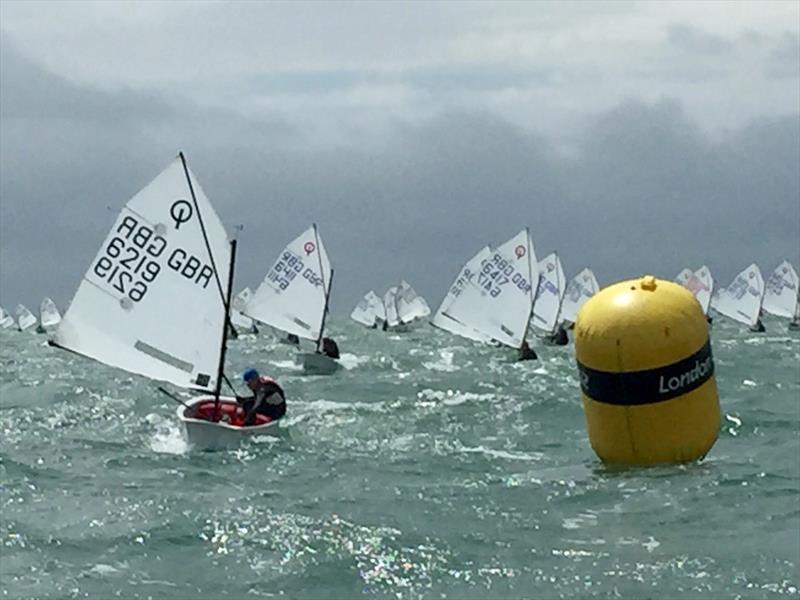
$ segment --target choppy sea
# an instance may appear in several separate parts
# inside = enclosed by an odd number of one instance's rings
[[[539,362],[516,363],[512,351],[478,346],[424,326],[403,335],[367,330],[340,317],[329,324],[343,354],[344,369],[332,376],[305,376],[294,367],[293,349],[266,335],[243,337],[230,343],[228,370],[231,378],[250,365],[277,378],[288,394],[287,437],[255,439],[231,451],[201,452],[186,446],[172,404],[151,381],[46,346],[45,336],[0,330],[0,595],[11,598],[476,598],[800,598],[800,333],[787,333],[786,321],[766,320],[767,334],[752,334],[718,317],[711,332],[722,411],[719,439],[703,462],[684,466],[614,469],[602,465],[589,446],[571,347],[539,349]]]

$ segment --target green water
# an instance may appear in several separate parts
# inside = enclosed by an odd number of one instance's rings
[[[279,379],[289,395],[288,438],[254,440],[233,451],[201,452],[186,448],[172,404],[151,382],[51,348],[36,334],[0,331],[0,536],[0,594],[12,598],[242,598],[254,596],[297,598],[745,598],[800,597],[800,334],[786,332],[785,321],[766,321],[767,335],[752,334],[717,318],[712,335],[723,416],[719,440],[703,462],[687,466],[612,470],[598,462],[588,443],[571,348],[540,348],[540,362],[515,363],[511,351],[479,347],[423,326],[402,336],[367,330],[340,318],[330,323],[347,368],[330,377],[305,377],[294,368],[291,348],[260,335],[231,342],[229,374],[253,365]]]

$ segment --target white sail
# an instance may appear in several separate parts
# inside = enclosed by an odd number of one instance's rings
[[[249,287],[245,287],[232,299],[230,318],[232,324],[239,332],[257,332],[252,319],[243,314],[243,312],[252,297],[252,292]]]
[[[383,304],[386,317],[386,323],[391,327],[398,325],[400,321],[397,309],[397,300],[398,286],[392,286],[384,293],[383,300]]]
[[[539,280],[534,302],[533,317],[531,321],[531,325],[549,334],[554,332],[558,323],[561,305],[566,289],[566,283],[562,265],[557,254],[553,252],[538,263],[539,275]]]
[[[796,314],[798,301],[798,276],[795,270],[789,262],[784,259],[772,273],[766,283],[766,289],[763,301],[763,310],[776,316],[792,319]]]
[[[0,308],[0,328],[6,329],[12,327],[15,322],[12,316],[5,311],[1,306]]]
[[[353,310],[350,316],[353,320],[368,327],[372,327],[376,325],[379,320],[385,320],[385,314],[382,301],[373,290],[369,290]]]
[[[469,327],[476,329],[491,339],[515,348],[520,346],[526,334],[533,305],[534,291],[533,284],[537,282],[539,274],[532,240],[526,228],[496,249],[482,265],[476,277],[468,281],[461,292],[445,310],[444,314]]]
[[[445,311],[455,299],[461,294],[468,282],[475,278],[480,270],[482,263],[491,256],[491,249],[486,245],[464,265],[445,296],[439,308],[431,321],[434,326],[465,338],[481,342],[490,342],[490,337],[473,328],[458,321],[447,315]]]
[[[430,309],[426,301],[420,296],[417,293],[411,285],[404,280],[402,280],[399,285],[396,300],[398,319],[404,323],[409,323],[417,319],[430,315]]]
[[[692,270],[688,268],[684,268],[675,278],[675,282],[685,287],[687,283],[693,274]]]
[[[695,272],[685,269],[680,273],[676,281],[691,292],[696,298],[700,304],[705,314],[707,314],[713,291],[713,279],[708,268],[704,265]]]
[[[57,345],[110,365],[157,380],[167,381],[179,386],[214,390],[221,351],[221,339],[225,322],[224,295],[230,264],[230,249],[225,229],[193,174],[180,156],[125,205],[81,282],[74,298],[56,331],[53,342]]]
[[[737,275],[733,282],[725,289],[720,292],[715,308],[721,314],[751,327],[755,325],[759,319],[765,287],[764,281],[759,268],[756,264],[752,264]]]
[[[17,326],[20,331],[24,331],[36,325],[37,321],[36,317],[31,312],[28,308],[21,304],[16,307]]]
[[[567,286],[562,302],[561,313],[560,318],[565,322],[575,323],[578,312],[584,303],[596,293],[599,291],[599,286],[593,273],[589,268],[585,268],[574,277]]]
[[[693,293],[702,307],[704,314],[708,314],[711,302],[712,295],[714,291],[714,280],[708,267],[704,265],[694,272],[687,286]]]
[[[45,331],[55,328],[61,320],[61,314],[53,301],[48,296],[42,300],[40,307],[40,325]]]
[[[331,266],[316,225],[313,225],[286,246],[268,272],[245,309],[244,314],[277,329],[313,341],[320,339],[327,296],[331,280]]]

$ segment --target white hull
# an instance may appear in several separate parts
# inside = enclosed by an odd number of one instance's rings
[[[205,396],[194,399],[187,403],[189,407],[180,406],[177,410],[178,419],[183,423],[188,443],[198,449],[222,449],[236,447],[244,440],[259,435],[278,436],[283,434],[278,420],[261,425],[242,427],[234,426],[222,421],[215,422],[187,416],[194,407],[206,402],[213,402],[213,397]],[[236,399],[229,397],[220,397],[221,404],[236,405]]]
[[[334,373],[340,368],[340,364],[334,359],[320,353],[303,352],[299,354],[298,360],[302,363],[304,372],[308,374],[325,375],[329,375]]]

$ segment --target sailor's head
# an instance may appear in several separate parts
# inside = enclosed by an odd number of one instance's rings
[[[259,374],[257,370],[253,368],[249,368],[243,372],[243,381],[247,384],[249,388],[254,389],[257,384],[259,380]]]

